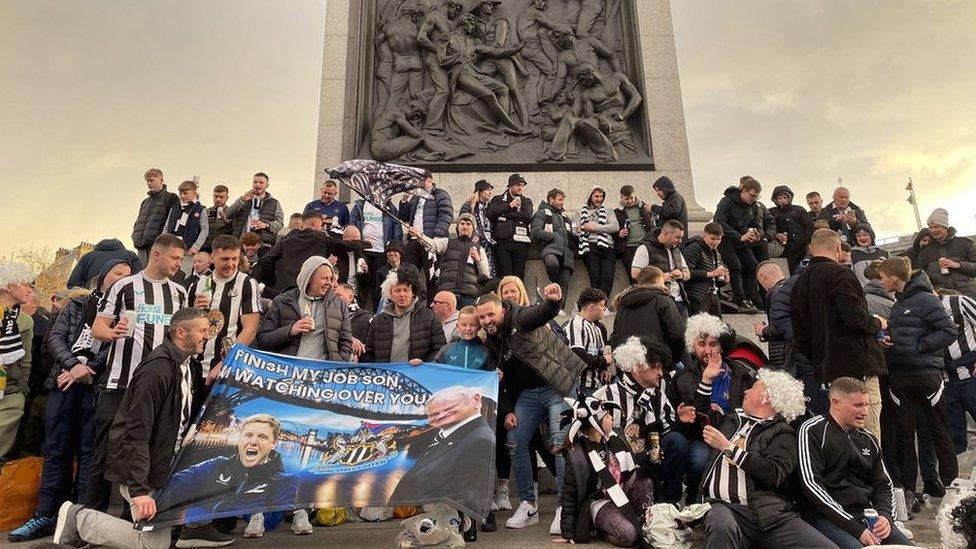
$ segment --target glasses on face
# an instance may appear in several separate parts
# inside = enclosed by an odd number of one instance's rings
[[[445,301],[432,300],[432,305],[448,305],[449,303]]]

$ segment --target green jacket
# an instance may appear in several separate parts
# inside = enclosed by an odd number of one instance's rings
[[[8,395],[22,392],[23,388],[30,373],[34,322],[31,316],[24,313],[20,313],[17,319],[18,329],[23,341],[23,347],[25,354],[23,358],[11,365],[6,366],[7,379],[4,395]]]

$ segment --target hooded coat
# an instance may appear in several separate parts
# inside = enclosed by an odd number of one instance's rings
[[[540,247],[540,254],[543,258],[550,253],[562,258],[562,266],[571,270],[573,269],[576,249],[575,236],[571,222],[564,212],[558,212],[547,202],[542,202],[532,218],[530,233],[533,241]],[[551,230],[547,230],[551,224]]]
[[[852,268],[862,285],[865,285],[868,281],[864,274],[865,269],[872,261],[880,259],[886,259],[890,256],[889,252],[875,245],[876,236],[873,229],[869,223],[861,223],[856,226],[852,232],[854,239],[850,242],[851,248]],[[857,246],[857,233],[861,231],[865,231],[869,233],[871,237],[871,244],[867,246]]]
[[[672,359],[674,363],[678,362],[684,350],[685,321],[679,312],[674,301],[666,291],[658,287],[646,286],[635,286],[618,295],[615,301],[617,312],[614,319],[613,331],[608,344],[612,347],[616,347],[624,343],[630,336],[647,336],[665,343],[672,352]]]
[[[722,225],[724,233],[723,240],[730,242],[737,248],[747,247],[746,243],[741,240],[743,234],[750,228],[754,228],[763,233],[764,225],[761,212],[757,203],[747,204],[742,201],[740,187],[732,186],[724,190],[724,195],[717,207],[713,217],[714,221]]]
[[[351,319],[346,304],[330,290],[324,297],[316,298],[310,297],[307,293],[308,284],[314,271],[328,262],[324,257],[314,256],[305,261],[297,278],[298,286],[280,294],[274,299],[267,313],[263,315],[256,339],[257,348],[263,350],[291,356],[309,356],[309,352],[300,352],[304,344],[307,350],[310,343],[307,338],[324,337],[323,347],[320,354],[323,360],[346,362],[350,360],[352,353]],[[303,317],[306,304],[316,320],[316,331],[295,335],[290,334],[291,326]]]
[[[931,374],[940,374],[945,366],[943,351],[956,340],[957,332],[955,323],[944,308],[940,299],[933,294],[933,288],[925,272],[917,271],[912,274],[903,291],[896,295],[896,300],[891,310],[888,329],[893,346],[887,352],[887,363],[890,376],[894,377]]]
[[[827,220],[830,229],[838,232],[845,239],[848,244],[853,245],[855,242],[853,231],[853,227],[850,227],[845,223],[835,220],[834,216],[838,214],[839,210],[834,204],[834,202],[831,202],[821,210],[818,220]],[[848,207],[854,214],[857,220],[856,226],[862,223],[868,223],[866,215],[862,209],[852,202],[850,202]]]
[[[656,227],[663,227],[664,223],[670,220],[674,220],[682,224],[685,229],[687,239],[688,229],[688,212],[685,200],[681,194],[677,192],[673,182],[667,176],[662,176],[653,184],[653,188],[662,190],[664,194],[663,204],[659,205],[652,205],[652,211],[657,216],[656,223]]]
[[[453,203],[450,194],[443,189],[435,187],[430,192],[434,200],[426,200],[423,207],[422,218],[422,233],[426,236],[433,238],[448,237],[450,226],[454,220]],[[401,220],[412,225],[421,197],[415,196],[408,201],[400,203],[398,211]]]
[[[813,222],[806,210],[800,206],[792,204],[794,193],[788,186],[782,185],[774,188],[772,195],[774,204],[776,197],[782,194],[788,195],[791,203],[785,207],[775,206],[769,209],[775,219],[776,233],[786,233],[788,242],[782,255],[785,257],[804,256],[814,230]]]
[[[930,232],[928,228],[922,228],[914,237],[912,246],[899,254],[899,256],[908,257],[911,261],[913,268],[920,268],[917,262],[918,255],[923,247],[919,244],[923,238],[930,237]]]
[[[104,239],[96,244],[92,250],[81,257],[75,265],[66,284],[67,288],[80,287],[88,287],[94,278],[99,275],[106,263],[112,260],[119,260],[127,262],[132,268],[132,272],[139,272],[143,267],[136,253],[126,249],[119,239]]]
[[[932,284],[937,287],[955,290],[970,297],[976,298],[976,242],[964,237],[959,237],[955,228],[948,228],[948,237],[945,243],[941,243],[934,240],[919,252],[916,262],[916,267],[925,270]],[[947,258],[960,263],[960,267],[956,269],[951,269],[947,275],[941,273],[939,258]]]

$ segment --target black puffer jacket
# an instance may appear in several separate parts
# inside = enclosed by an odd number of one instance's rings
[[[439,350],[447,343],[441,323],[436,318],[432,310],[426,307],[420,301],[415,301],[412,310],[408,313],[410,317],[410,359],[418,358],[426,362],[432,361]],[[376,315],[370,323],[365,343],[366,349],[360,360],[364,363],[390,363],[394,336],[394,317],[391,312],[394,304],[389,303],[386,310]]]
[[[291,326],[303,317],[299,304],[299,288],[293,288],[275,297],[267,313],[262,316],[256,340],[258,349],[296,357],[303,336],[290,334]],[[326,360],[339,361],[348,361],[352,353],[350,317],[346,305],[331,292],[325,298],[325,322]]]
[[[762,333],[762,338],[768,343],[769,365],[778,368],[783,368],[790,353],[791,341],[787,340],[787,334],[781,331],[782,325],[772,323],[773,311],[775,306],[778,310],[783,306],[782,301],[776,302],[777,295],[782,292],[787,280],[783,279],[776,284],[765,294],[765,306],[768,322]]]
[[[916,261],[916,266],[925,270],[934,286],[955,290],[970,297],[976,298],[976,243],[967,238],[957,236],[956,228],[949,228],[949,237],[945,243],[940,243],[934,240],[919,252]],[[943,275],[938,263],[940,258],[947,258],[960,263],[960,268],[950,270],[948,275]]]
[[[138,249],[146,249],[150,247],[157,236],[161,234],[164,230],[170,208],[179,203],[179,199],[177,195],[168,191],[165,184],[157,193],[147,192],[148,196],[141,203],[138,215],[135,221],[132,234],[133,245]]]
[[[447,248],[438,258],[438,264],[440,271],[440,275],[438,279],[438,290],[473,297],[477,297],[481,292],[481,283],[488,279],[482,279],[477,263],[468,261],[470,248],[477,248],[480,254],[485,254],[484,249],[469,237],[460,237],[448,239]]]
[[[932,294],[933,289],[925,273],[918,270],[912,274],[902,293],[896,294],[896,301],[892,307],[888,330],[894,346],[887,351],[887,362],[890,376],[906,376],[939,373],[944,369],[943,351],[956,340],[957,333],[955,323],[943,307],[939,298]]]
[[[787,233],[787,243],[782,256],[789,257],[804,254],[814,231],[813,221],[805,209],[792,203],[784,207],[776,206],[768,209],[775,219],[776,233]],[[795,193],[787,186],[782,185],[774,188],[772,195],[773,199],[781,194],[787,194],[792,202]]]
[[[798,463],[797,439],[795,430],[780,417],[763,420],[753,428],[747,439],[746,451],[747,456],[740,469],[745,472],[748,498],[748,507],[760,529],[766,531],[776,527],[789,520],[798,517],[796,501],[800,490],[794,473]],[[729,439],[742,427],[742,419],[739,413],[732,413],[725,416],[711,412],[712,423]],[[708,485],[712,479],[717,461],[723,457],[718,450],[712,450],[699,492],[705,498]]]
[[[699,235],[690,239],[682,252],[683,256],[691,274],[691,278],[683,284],[689,302],[693,309],[697,309],[697,305],[710,293],[718,294],[719,286],[715,278],[709,278],[706,274],[722,265],[719,250],[712,250]]]
[[[638,286],[629,289],[617,296],[615,303],[617,311],[614,321],[613,331],[609,343],[613,347],[623,344],[630,336],[647,336],[665,343],[672,352],[672,358],[675,363],[679,360],[684,350],[685,321],[680,314],[674,301],[664,290],[658,287]]]
[[[754,228],[762,232],[764,231],[764,224],[761,211],[756,203],[747,204],[742,201],[739,187],[733,186],[724,190],[724,196],[717,206],[716,211],[713,217],[714,221],[722,225],[724,233],[723,240],[733,243],[736,248],[747,247],[746,243],[741,240],[743,234],[750,228]]]
[[[365,343],[367,337],[369,325],[373,316],[366,310],[361,308],[350,312],[351,326],[352,336]]]
[[[452,198],[446,190],[434,187],[430,192],[434,200],[426,200],[422,214],[422,233],[429,237],[448,237],[450,226],[454,219]],[[415,196],[408,201],[399,203],[398,213],[401,219],[410,225],[413,221],[420,199],[419,197]]]

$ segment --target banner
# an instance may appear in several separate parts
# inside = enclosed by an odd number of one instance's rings
[[[236,343],[228,353],[224,367],[178,455],[166,487],[156,492],[157,515],[146,527],[182,524],[267,511],[333,507],[377,507],[444,502],[479,519],[487,515],[493,490],[496,417],[499,379],[496,373],[432,364],[354,364],[317,361],[261,352]]]

